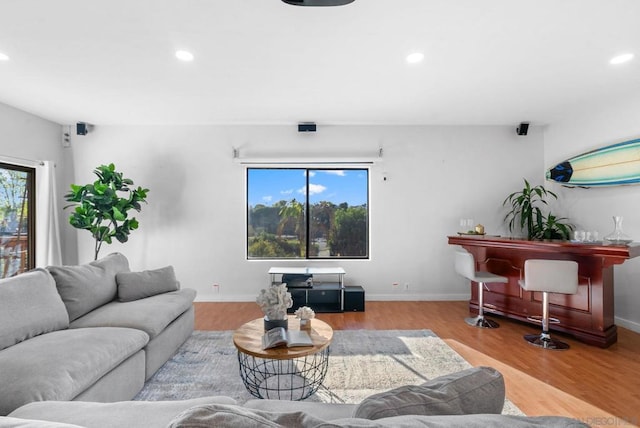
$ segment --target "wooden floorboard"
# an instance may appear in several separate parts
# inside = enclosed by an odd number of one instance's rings
[[[618,327],[618,343],[604,349],[586,345],[562,334],[551,334],[569,343],[572,348],[566,351],[552,351],[540,349],[526,343],[522,338],[524,334],[536,332],[538,327],[496,316],[490,317],[500,323],[500,328],[493,330],[473,328],[464,323],[463,318],[469,315],[467,302],[367,302],[365,312],[357,312],[316,315],[336,330],[357,329],[430,329],[446,342],[473,365],[493,365],[505,375],[508,397],[528,415],[558,414],[579,418],[594,426],[637,426],[640,422],[640,334]],[[232,330],[262,314],[257,304],[252,302],[196,303],[196,330]]]

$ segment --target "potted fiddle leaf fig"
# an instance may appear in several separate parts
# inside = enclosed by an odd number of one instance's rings
[[[70,224],[75,228],[88,230],[95,240],[94,253],[94,260],[97,260],[101,247],[103,243],[111,244],[114,238],[122,243],[127,242],[131,231],[137,229],[139,224],[136,218],[128,216],[131,210],[141,212],[141,203],[145,202],[149,189],[139,187],[133,187],[134,183],[131,179],[123,177],[123,173],[117,171],[112,163],[108,165],[100,165],[93,172],[99,178],[92,183],[84,185],[71,184],[71,191],[64,196],[66,201],[74,203],[63,208],[75,206],[75,209],[69,218]]]
[[[562,217],[558,217],[550,213],[544,214],[541,207],[548,204],[547,199],[550,197],[557,199],[557,195],[553,192],[541,185],[533,186],[524,178],[525,187],[521,190],[510,194],[503,202],[503,206],[509,206],[510,208],[504,218],[510,232],[517,230],[524,230],[528,240],[541,239],[569,239],[573,225],[565,222],[566,218]]]

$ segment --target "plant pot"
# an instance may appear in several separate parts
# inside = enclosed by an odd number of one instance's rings
[[[300,319],[300,328],[301,330],[306,329],[308,329],[307,330],[311,328],[311,319]]]
[[[268,331],[274,328],[281,327],[283,327],[286,331],[288,328],[288,318],[282,319],[278,319],[272,320],[265,316],[264,319],[264,331]]]

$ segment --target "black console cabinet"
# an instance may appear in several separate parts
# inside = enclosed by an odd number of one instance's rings
[[[353,311],[358,312],[365,312],[365,293],[363,287],[359,286],[345,286],[344,291],[344,311],[347,312]]]
[[[272,267],[269,271],[272,285],[284,282],[288,282],[288,291],[292,294],[293,304],[287,312],[292,313],[301,306],[308,306],[316,312],[364,311],[364,289],[359,286],[344,286],[344,280],[345,270],[340,267]],[[332,281],[325,282],[328,278]]]
[[[288,289],[292,296],[293,304],[288,313],[293,313],[298,307],[307,306],[319,313],[324,312],[342,312],[341,299],[342,291],[339,284],[315,284],[309,288],[290,288]]]

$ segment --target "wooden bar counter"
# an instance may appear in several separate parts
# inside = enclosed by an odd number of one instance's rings
[[[614,320],[614,265],[623,263],[628,259],[640,256],[640,244],[634,243],[626,246],[580,243],[554,240],[544,241],[532,241],[497,237],[464,235],[447,237],[449,244],[461,246],[474,255],[478,270],[490,272],[510,278],[508,283],[487,283],[488,290],[484,291],[485,313],[492,313],[526,322],[528,316],[542,314],[542,293],[524,291],[517,282],[524,277],[524,262],[528,259],[543,259],[576,260],[579,265],[579,289],[576,295],[550,294],[550,316],[559,319],[560,323],[550,325],[551,330],[567,333],[586,343],[605,348],[616,342],[617,332]],[[478,312],[477,284],[471,284],[471,299],[469,305],[471,312]]]

